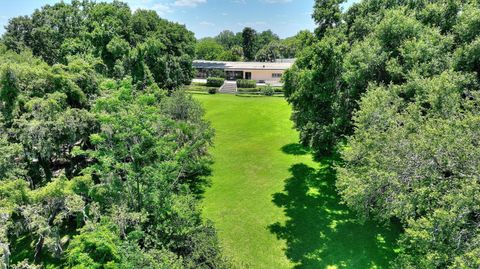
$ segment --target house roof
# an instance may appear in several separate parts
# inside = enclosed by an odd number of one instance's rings
[[[289,68],[293,65],[293,61],[285,62],[235,62],[213,61],[196,60],[192,62],[195,68],[208,69],[212,69],[235,70],[285,70]]]

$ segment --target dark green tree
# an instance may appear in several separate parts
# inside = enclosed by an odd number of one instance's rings
[[[243,40],[242,44],[244,56],[247,61],[251,61],[255,59],[256,44],[257,34],[255,30],[249,27],[247,27],[243,29],[242,36]]]
[[[329,28],[333,28],[339,26],[341,22],[342,18],[341,5],[346,0],[315,0],[314,9],[312,16],[317,25],[315,32],[318,37],[323,37],[326,32]]]
[[[234,32],[228,30],[224,30],[215,37],[215,40],[227,50],[231,49],[235,46],[241,46],[242,44],[241,40],[236,36]]]
[[[3,119],[7,127],[11,126],[14,111],[17,103],[17,98],[20,93],[18,82],[17,78],[13,70],[9,67],[7,67],[0,76],[0,101],[2,101],[3,110],[2,108],[3,115]]]
[[[319,155],[333,153],[338,145],[343,161],[337,167],[338,176],[337,187],[346,204],[358,212],[363,219],[372,218],[384,222],[394,219],[403,225],[404,231],[399,240],[399,256],[392,264],[392,268],[475,268],[480,265],[478,240],[480,215],[478,197],[480,185],[477,179],[480,156],[478,149],[479,96],[478,25],[480,11],[478,1],[415,1],[365,0],[353,5],[344,15],[339,12],[338,1],[317,1],[314,15],[318,24],[317,35],[319,39],[302,51],[293,68],[284,77],[287,100],[293,105],[293,119],[304,144],[311,145]]]

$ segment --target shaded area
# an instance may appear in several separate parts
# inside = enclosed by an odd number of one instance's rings
[[[273,194],[273,202],[279,207],[283,208],[288,219],[285,224],[275,223],[269,226],[269,230],[279,238],[285,240],[287,244],[285,251],[288,258],[296,264],[295,268],[387,268],[389,263],[395,258],[394,247],[400,230],[400,226],[381,227],[369,222],[363,224],[358,221],[355,215],[348,210],[346,206],[340,204],[341,200],[335,188],[336,173],[332,167],[332,160],[324,160],[322,168],[317,170],[302,163],[293,165],[290,169],[292,176],[285,181],[284,192]]]
[[[292,155],[305,155],[310,153],[310,149],[306,147],[301,144],[297,143],[291,143],[293,144],[288,144],[282,147],[281,149],[284,153]]]

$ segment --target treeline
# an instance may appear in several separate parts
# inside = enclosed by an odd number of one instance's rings
[[[140,10],[133,13],[127,5],[121,2],[103,3],[72,1],[72,4],[60,3],[38,9],[31,15],[11,19],[0,45],[0,268],[225,268],[229,265],[221,255],[214,228],[201,219],[198,203],[199,194],[206,183],[204,177],[210,173],[211,159],[207,151],[212,142],[213,130],[202,118],[203,110],[191,97],[173,89],[191,80],[195,41],[193,34],[182,26],[161,19],[154,11]]]
[[[191,63],[195,53],[195,38],[193,33],[187,30],[184,26],[161,19],[154,10],[138,10],[133,13],[127,4],[117,1],[110,4],[75,0],[71,4],[61,3],[52,6],[48,5],[35,11],[31,16],[24,16],[12,18],[6,27],[6,32],[2,38],[2,42],[8,49],[18,52],[26,49],[32,51],[33,55],[40,57],[46,62],[51,65],[59,63],[66,64],[71,57],[78,57],[89,58],[90,62],[98,61],[96,71],[105,76],[119,78],[130,74],[135,83],[142,84],[146,77],[151,77],[160,88],[172,89],[184,83],[189,83],[193,72]]]
[[[326,1],[317,0],[315,5],[314,18],[318,25],[315,43],[300,54],[295,65],[285,76],[286,99],[294,106],[293,118],[303,143],[312,147],[320,157],[340,150],[342,161],[337,168],[338,175],[337,186],[345,202],[362,216],[383,221],[398,220],[405,228],[399,240],[398,257],[392,264],[392,268],[480,268],[480,120],[480,1],[438,0],[364,0],[342,13],[340,6],[342,0]]]
[[[198,40],[195,50],[197,59],[207,60],[230,61],[252,61],[271,62],[283,58],[295,58],[297,54],[309,45],[313,44],[314,36],[309,30],[301,31],[295,36],[284,39],[280,39],[278,35],[274,34],[270,29],[259,33],[250,27],[246,27],[242,32],[235,33],[231,31],[226,30],[213,37],[209,37]]]

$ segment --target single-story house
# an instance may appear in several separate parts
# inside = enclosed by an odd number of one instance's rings
[[[204,79],[213,76],[218,76],[219,72],[223,74],[223,71],[227,80],[248,79],[255,80],[260,83],[271,83],[275,84],[279,83],[284,72],[292,66],[294,62],[294,59],[290,59],[286,60],[280,60],[276,62],[234,62],[212,61],[197,60],[193,61],[193,67],[197,70],[196,77],[200,79]]]

